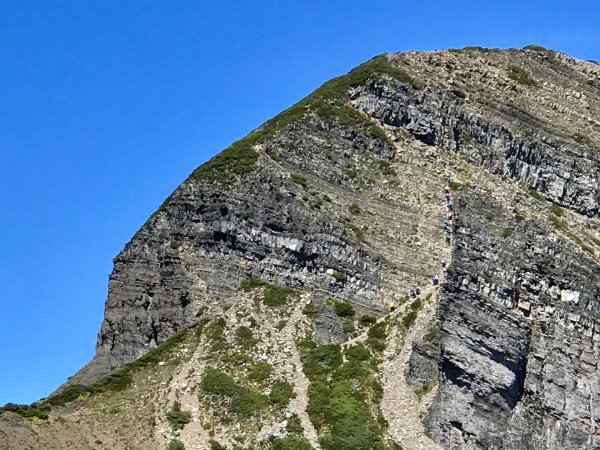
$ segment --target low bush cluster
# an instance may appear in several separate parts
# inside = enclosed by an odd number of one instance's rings
[[[244,387],[238,384],[228,375],[216,369],[209,369],[204,376],[201,383],[201,389],[207,395],[227,400],[225,408],[229,411],[243,418],[248,418],[265,409],[268,405],[268,399],[263,395],[250,389]]]

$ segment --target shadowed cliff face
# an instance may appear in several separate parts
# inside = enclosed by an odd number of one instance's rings
[[[597,360],[600,350],[597,333],[600,326],[598,277],[600,273],[600,265],[581,248],[554,233],[553,229],[533,218],[517,220],[511,208],[476,192],[465,192],[458,205],[457,234],[452,263],[438,309],[441,347],[440,368],[442,383],[428,419],[434,438],[449,448],[595,448],[590,438],[591,414],[597,414],[598,385]]]
[[[332,81],[196,170],[166,201],[116,257],[95,358],[70,381],[87,384],[147,353],[177,331],[192,325],[206,308],[235,308],[241,283],[249,277],[306,292],[316,307],[314,338],[321,343],[343,342],[352,332],[332,310],[330,299],[345,300],[361,314],[385,315],[388,299],[403,299],[414,287],[426,288],[451,249],[453,258],[443,282],[430,339],[416,339],[406,376],[415,389],[440,383],[426,420],[431,438],[444,448],[487,449],[597,448],[594,438],[600,382],[597,369],[600,309],[598,286],[600,243],[599,203],[600,131],[600,66],[541,49],[499,51],[469,49],[381,56]],[[445,245],[441,221],[447,216],[442,192],[450,175],[456,180],[453,246]],[[385,398],[393,406],[393,395]]]

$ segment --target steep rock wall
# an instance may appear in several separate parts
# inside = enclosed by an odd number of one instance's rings
[[[446,448],[483,449],[533,449],[596,448],[594,419],[600,411],[597,405],[600,394],[597,362],[600,355],[600,289],[597,284],[600,265],[579,248],[542,223],[516,218],[513,211],[480,192],[468,192],[458,201],[455,249],[438,311],[441,352],[440,363],[441,385],[428,418],[432,436]]]

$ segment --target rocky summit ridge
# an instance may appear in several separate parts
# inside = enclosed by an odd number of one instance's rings
[[[52,396],[32,405],[6,405],[0,413],[0,448],[305,450],[421,449],[599,449],[600,263],[600,66],[534,45],[520,50],[468,49],[380,55],[330,82],[197,168],[147,221],[115,259],[95,357]]]

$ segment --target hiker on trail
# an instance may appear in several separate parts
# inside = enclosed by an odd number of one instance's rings
[[[453,179],[449,176],[447,179],[447,182],[449,186],[453,183]]]
[[[452,221],[453,219],[453,211],[448,211],[448,212],[447,216],[449,221]]]
[[[435,286],[439,284],[439,276],[436,274],[435,274],[432,281],[433,285]]]
[[[367,107],[366,102],[364,105],[363,103],[362,110],[362,111],[366,113],[367,111]]]
[[[379,120],[381,126],[383,126],[385,123],[383,118],[382,116]]]
[[[394,300],[391,300],[389,303],[390,312],[394,312],[396,308],[396,305]]]
[[[450,201],[451,197],[451,194],[447,189],[445,195],[446,201]]]
[[[451,200],[449,200],[447,204],[447,207],[449,211],[453,211],[453,201]]]
[[[420,289],[418,287],[416,288],[415,289],[416,296],[419,296],[421,293]]]
[[[450,234],[446,234],[445,237],[445,242],[446,244],[450,244],[451,238],[450,239]]]
[[[445,260],[442,260],[441,263],[442,268],[445,268],[447,263]]]

